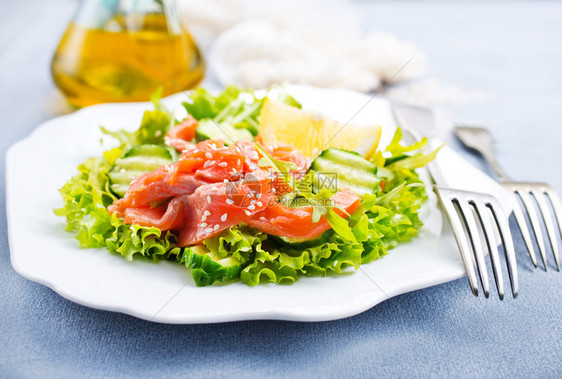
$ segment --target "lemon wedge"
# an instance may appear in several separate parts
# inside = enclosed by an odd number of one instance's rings
[[[277,101],[266,99],[261,110],[260,130],[259,137],[264,144],[269,146],[284,143],[291,144],[303,154],[310,158],[314,157],[323,150],[333,147],[357,152],[367,155],[372,155],[378,146],[381,134],[381,127],[377,125],[345,125],[337,121],[329,119],[313,112],[296,108]]]

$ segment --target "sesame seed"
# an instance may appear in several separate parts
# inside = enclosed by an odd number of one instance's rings
[[[217,191],[218,190],[218,186],[214,185],[210,188],[214,191]]]
[[[207,201],[210,205],[211,203],[211,197],[209,196],[207,196]]]
[[[237,161],[237,165],[240,165],[241,164],[241,160],[239,158]]]
[[[217,231],[219,228],[219,224],[216,224],[214,227],[214,231]]]
[[[276,193],[276,189],[274,188],[272,188],[272,192],[275,193]]]
[[[255,206],[252,204],[247,207],[249,210],[255,210]]]
[[[210,233],[213,232],[213,228],[209,227],[204,230],[206,233]]]
[[[205,161],[203,167],[205,168],[209,167],[209,161]]]
[[[244,210],[245,214],[248,216],[252,215],[251,214],[251,212],[247,210]]]
[[[204,228],[207,227],[208,224],[205,222],[201,223],[200,226]]]
[[[123,168],[118,172],[123,173],[126,171],[124,168]]]
[[[227,198],[226,203],[230,205],[234,204],[234,201],[232,199],[228,199]]]
[[[224,179],[223,181],[224,183],[228,183],[229,182],[228,179]]]
[[[226,167],[227,165],[227,163],[226,162],[222,162],[217,165],[221,167]]]
[[[262,195],[261,193],[258,193],[256,196],[257,199],[260,199]]]
[[[196,148],[192,150],[192,153],[197,153],[200,151]]]
[[[215,160],[211,160],[209,163],[209,166],[213,166],[216,162]]]
[[[155,137],[160,137],[162,134],[161,130],[157,130],[154,134]]]
[[[254,196],[254,195],[253,191],[250,191],[247,195],[248,198],[253,198]]]
[[[213,157],[211,153],[207,152],[208,153],[205,153],[206,158],[211,159],[213,158],[211,157]]]
[[[256,204],[257,205],[260,207],[264,206],[263,205],[259,200]]]
[[[256,201],[255,200],[251,200],[250,204],[252,205],[256,203]]]
[[[201,219],[202,221],[206,221],[207,217],[207,215],[203,215]]]
[[[211,214],[211,212],[207,210],[205,210],[203,214],[206,216],[210,216]]]
[[[262,216],[262,218],[261,216],[259,220],[263,221],[267,221],[267,219],[266,218]]]
[[[212,148],[216,150],[217,148],[216,144],[214,143],[212,143],[210,144],[211,148]]]
[[[221,221],[224,222],[227,220],[227,213],[224,213],[221,217]]]

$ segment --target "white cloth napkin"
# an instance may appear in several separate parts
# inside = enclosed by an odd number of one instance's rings
[[[402,41],[390,34],[379,32],[362,35],[356,10],[351,2],[346,0],[272,0],[265,2],[257,0],[208,0],[204,2],[193,0],[181,0],[181,6],[185,22],[197,41],[207,53],[208,63],[221,84],[235,84],[251,88],[262,88],[281,82],[305,84],[321,87],[345,88],[365,92],[372,91],[380,87],[381,83],[391,80],[395,83],[407,81],[420,76],[426,65],[426,58],[413,44]]]

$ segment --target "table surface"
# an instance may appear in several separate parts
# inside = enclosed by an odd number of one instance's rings
[[[5,209],[5,152],[12,143],[30,134],[41,122],[69,111],[50,79],[49,62],[62,32],[77,6],[74,0],[33,1],[27,3],[0,1],[0,168],[0,337],[0,377],[151,376],[341,376],[488,376],[559,377],[562,373],[562,273],[532,270],[519,234],[515,233],[520,269],[520,296],[515,300],[473,298],[464,279],[392,298],[357,316],[332,322],[312,323],[253,321],[207,325],[162,325],[139,320],[131,316],[86,308],[68,301],[46,287],[20,277],[10,266]],[[507,171],[521,180],[546,180],[562,194],[561,157],[562,121],[562,2],[377,2],[359,1],[366,31],[376,27],[414,42],[429,56],[430,75],[443,82],[489,93],[487,100],[448,106],[457,121],[479,122],[490,127],[497,141],[497,155]]]

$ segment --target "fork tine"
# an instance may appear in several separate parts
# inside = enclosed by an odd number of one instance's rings
[[[460,253],[463,264],[467,273],[467,278],[472,292],[474,296],[478,296],[478,286],[473,261],[471,257],[470,248],[467,240],[465,237],[465,232],[461,221],[450,197],[450,193],[445,189],[440,189],[434,186],[435,192],[440,200],[442,206],[444,207],[445,213],[454,233],[455,239],[459,248]]]
[[[544,266],[544,270],[547,271],[547,265],[545,249],[541,228],[536,211],[528,192],[519,190],[517,192],[521,198],[528,214],[539,248],[539,250]]]
[[[504,296],[504,288],[503,277],[496,239],[494,232],[494,227],[491,218],[492,216],[487,208],[480,202],[474,202],[477,212],[477,214],[485,232],[484,234],[490,255],[491,264],[495,280],[496,286],[500,300],[503,300]]]
[[[525,243],[527,247],[531,260],[535,268],[537,268],[537,263],[536,256],[533,244],[531,238],[529,230],[520,205],[517,198],[517,194],[516,196],[514,192],[513,211],[514,215],[519,227]]]
[[[473,208],[465,200],[459,200],[457,203],[461,210],[461,215],[466,225],[472,248],[476,261],[481,284],[482,284],[484,295],[487,299],[489,296],[489,282],[487,270],[484,258],[484,255],[478,227],[473,216]]]
[[[553,207],[558,223],[560,233],[562,236],[562,205],[559,197],[555,191],[548,189],[547,188],[546,193]]]
[[[536,200],[540,210],[546,227],[554,257],[556,265],[558,271],[560,271],[559,254],[557,241],[557,237],[551,215],[550,210],[546,202],[545,195],[543,191],[538,191],[532,190],[531,193]]]
[[[505,256],[508,270],[508,274],[510,279],[512,292],[514,299],[517,295],[519,290],[518,285],[518,278],[517,265],[514,246],[512,237],[507,220],[507,218],[502,209],[500,204],[494,198],[489,198],[487,206],[490,210],[495,220],[504,249]]]

